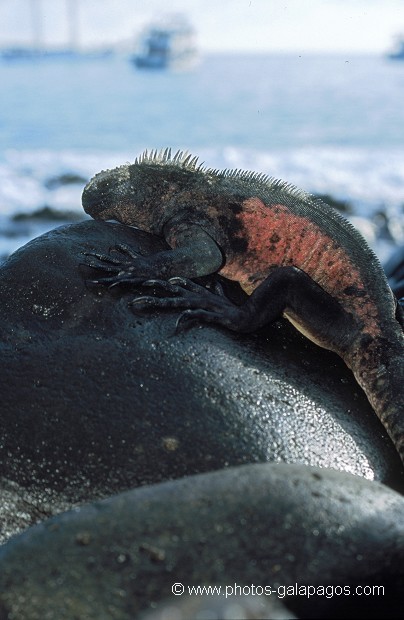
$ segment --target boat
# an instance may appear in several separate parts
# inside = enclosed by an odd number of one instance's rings
[[[0,60],[9,61],[54,60],[82,60],[91,60],[106,59],[115,55],[115,51],[111,48],[99,48],[83,50],[77,50],[68,48],[52,49],[40,49],[25,47],[0,48]]]
[[[404,60],[404,35],[402,35],[397,37],[396,42],[395,49],[391,52],[388,54],[388,58],[395,60]]]
[[[10,61],[17,60],[24,60],[41,57],[41,51],[35,48],[23,47],[12,47],[8,48],[0,49],[0,58],[4,60]]]
[[[7,47],[0,49],[0,60],[11,61],[29,60],[58,59],[104,58],[113,54],[112,48],[104,48],[84,49],[79,45],[78,18],[78,7],[77,0],[66,0],[66,20],[68,27],[69,39],[66,46],[50,48],[45,46],[43,32],[43,14],[39,0],[31,0],[31,16],[32,40],[29,45]]]
[[[181,16],[172,16],[161,19],[161,21],[149,24],[141,34],[138,41],[137,50],[132,59],[137,68],[141,69],[162,70],[166,69],[187,70],[195,66],[198,59],[198,54],[195,39],[195,31],[185,17]]]

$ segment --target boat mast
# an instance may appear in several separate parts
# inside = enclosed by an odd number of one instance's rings
[[[79,45],[78,28],[78,5],[77,0],[66,0],[67,2],[66,6],[67,10],[68,25],[69,31],[69,45],[71,50],[77,51]]]
[[[41,51],[43,46],[43,30],[42,17],[40,9],[40,0],[31,0],[31,20],[32,28],[33,44],[33,48],[38,51]]]

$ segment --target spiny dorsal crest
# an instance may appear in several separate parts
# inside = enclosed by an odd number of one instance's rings
[[[173,156],[171,148],[156,150],[145,150],[140,156],[136,158],[134,164],[141,165],[152,165],[172,167],[177,167],[183,170],[200,173],[207,177],[214,178],[226,178],[242,184],[250,186],[253,190],[266,192],[267,191],[274,192],[278,191],[285,195],[291,200],[295,200],[308,203],[325,205],[320,200],[287,182],[275,178],[263,173],[258,173],[254,171],[238,169],[220,169],[206,168],[203,164],[198,164],[199,156],[194,156],[187,151],[178,150]],[[325,206],[329,209],[328,205]]]
[[[198,157],[191,154],[187,151],[183,151],[179,150],[173,155],[170,147],[159,151],[157,149],[150,151],[146,150],[133,162],[138,165],[145,164],[163,166],[173,166],[192,171],[203,171],[203,164],[198,164]]]
[[[246,171],[239,169],[220,169],[206,168],[203,164],[198,164],[199,156],[194,156],[187,151],[178,150],[173,156],[171,148],[167,148],[159,150],[155,149],[150,151],[146,150],[138,157],[135,160],[134,165],[141,165],[174,166],[185,170],[201,172],[212,177],[224,177],[242,180],[248,182],[266,184],[274,182],[273,178],[263,173],[259,173],[252,171]]]

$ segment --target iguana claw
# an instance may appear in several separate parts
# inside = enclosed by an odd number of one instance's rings
[[[106,285],[110,288],[123,284],[139,285],[149,276],[136,276],[135,273],[142,273],[142,268],[146,271],[149,264],[148,260],[140,253],[133,250],[128,246],[124,244],[118,244],[110,249],[109,252],[117,252],[130,258],[125,260],[113,257],[109,254],[105,254],[96,252],[82,252],[86,256],[96,258],[99,262],[91,260],[84,264],[88,267],[102,271],[112,275],[90,280],[89,283],[96,284]]]
[[[229,327],[236,316],[242,311],[225,297],[220,287],[219,293],[213,292],[189,279],[178,277],[174,277],[169,280],[148,280],[142,283],[141,287],[152,288],[155,295],[143,295],[132,300],[129,304],[135,312],[142,312],[153,309],[176,310],[180,309],[184,310],[178,319],[176,325],[176,332],[184,331],[184,324],[188,327],[197,322],[214,323]],[[159,293],[164,293],[160,297]]]

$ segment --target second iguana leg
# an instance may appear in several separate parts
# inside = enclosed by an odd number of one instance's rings
[[[234,331],[248,333],[272,322],[283,315],[310,338],[319,344],[323,342],[330,348],[330,343],[338,351],[344,350],[356,335],[359,327],[353,317],[343,310],[339,302],[325,291],[302,271],[294,267],[280,267],[272,272],[255,290],[244,304],[237,306],[224,296],[215,294],[200,286],[187,280],[175,278],[168,281],[154,281],[146,282],[146,286],[154,288],[157,293],[163,293],[163,296],[142,296],[135,299],[131,304],[134,310],[142,311],[150,308],[173,309],[185,309],[178,321],[179,328],[191,320],[218,324]]]

